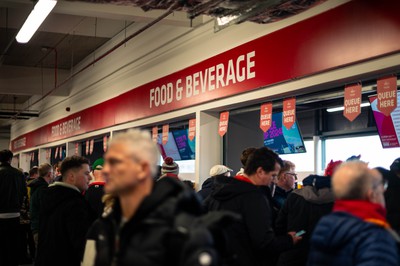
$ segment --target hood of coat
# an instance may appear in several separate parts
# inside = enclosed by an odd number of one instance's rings
[[[39,188],[44,187],[48,187],[48,183],[45,181],[43,177],[38,177],[38,178],[31,181],[28,186],[31,188],[31,194],[32,196],[34,192]]]
[[[331,188],[327,188],[317,189],[315,187],[311,186],[306,186],[300,189],[296,190],[292,192],[304,198],[305,200],[314,204],[322,204],[333,203],[335,199],[334,196],[333,192]]]
[[[66,202],[70,202],[77,198],[83,198],[82,194],[81,194],[77,188],[70,187],[62,182],[55,182],[47,188],[44,194],[41,207],[44,212],[52,213],[56,208],[59,208],[61,204]]]
[[[258,187],[248,182],[241,181],[231,177],[220,176],[215,178],[215,182],[212,193],[212,197],[219,201],[226,201],[238,196],[248,193],[261,193]]]

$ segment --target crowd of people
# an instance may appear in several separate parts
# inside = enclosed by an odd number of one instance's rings
[[[68,157],[54,167],[46,163],[30,169],[28,177],[10,165],[13,153],[7,149],[0,152],[0,266],[12,266],[27,263],[31,258],[34,265],[96,266],[139,265],[215,266],[342,265],[399,265],[400,221],[400,158],[395,160],[389,169],[380,168],[372,169],[358,156],[353,156],[345,161],[330,161],[323,175],[310,175],[298,183],[295,163],[281,159],[276,153],[266,147],[245,149],[239,157],[243,167],[236,173],[226,165],[215,165],[210,170],[210,175],[196,194],[193,182],[181,180],[179,176],[179,165],[168,156],[159,167],[159,150],[148,133],[137,130],[131,130],[112,139],[105,155],[91,164],[86,158],[78,156]]]

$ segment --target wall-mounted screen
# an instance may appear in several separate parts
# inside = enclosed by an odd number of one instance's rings
[[[297,122],[288,130],[282,123],[282,112],[278,113],[274,113],[272,116],[272,123],[270,129],[264,133],[264,145],[279,154],[305,153],[306,151],[302,136],[298,126]]]
[[[400,106],[399,106],[388,116],[386,116],[378,110],[377,105],[378,100],[376,95],[368,97],[370,102],[376,124],[377,129],[380,137],[383,148],[389,148],[400,147]],[[397,102],[400,104],[400,95],[398,92],[397,97]]]
[[[188,137],[188,129],[184,129],[182,130],[173,130],[169,132],[168,141],[165,146],[162,143],[162,135],[160,132],[158,135],[158,144],[162,157],[164,158],[169,156],[170,157],[177,161],[186,160],[195,160],[195,138],[192,142]]]

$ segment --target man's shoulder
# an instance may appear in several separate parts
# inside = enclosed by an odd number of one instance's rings
[[[15,168],[10,165],[5,164],[1,164],[3,165],[0,165],[0,175],[13,175],[23,177],[23,173],[22,172]]]

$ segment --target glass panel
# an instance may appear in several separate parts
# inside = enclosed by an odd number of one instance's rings
[[[370,135],[372,136],[352,137],[346,138],[326,139],[326,158],[327,164],[331,159],[336,160],[342,160],[344,161],[348,158],[352,156],[361,154],[361,160],[368,162],[370,167],[376,167],[380,166],[388,169],[393,161],[400,156],[400,148],[383,149],[378,135]]]
[[[314,141],[310,140],[306,141],[304,141],[304,142],[306,149],[306,153],[293,154],[281,155],[280,156],[283,160],[287,160],[293,162],[296,166],[296,172],[313,172],[314,170]]]

